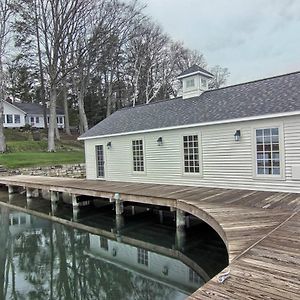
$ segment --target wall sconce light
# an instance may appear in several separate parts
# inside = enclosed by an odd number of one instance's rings
[[[107,148],[110,149],[111,149],[112,145],[113,144],[109,141],[107,144]]]
[[[161,138],[160,136],[157,140],[157,142],[158,146],[162,146],[163,142],[162,136]]]
[[[240,141],[241,137],[241,131],[240,130],[236,130],[235,135],[234,133],[234,137],[235,141]]]

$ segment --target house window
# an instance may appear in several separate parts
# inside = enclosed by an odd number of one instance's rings
[[[148,266],[148,251],[144,249],[141,248],[137,248],[138,252],[137,255],[137,259],[138,263],[143,265]]]
[[[13,123],[13,115],[9,114],[7,114],[6,117],[7,123],[9,124]]]
[[[20,122],[20,115],[14,115],[14,122],[17,124],[21,123]]]
[[[63,124],[63,117],[59,116],[61,117],[57,117],[57,123],[59,124]]]
[[[199,152],[199,146],[198,135],[190,135],[186,136],[183,136],[183,140],[184,160],[184,172],[187,173],[200,173]]]
[[[34,123],[34,117],[30,117],[30,122],[33,123]]]
[[[105,173],[104,175],[104,150],[103,145],[98,145],[94,148],[96,149],[96,154],[97,172],[97,177],[100,178],[104,177]]]
[[[138,172],[144,172],[144,155],[143,144],[143,140],[133,140],[132,142],[133,160],[133,171]]]
[[[187,80],[186,81],[186,88],[190,88],[195,86],[195,80],[193,79],[189,79]]]
[[[279,128],[268,128],[264,129],[256,129],[256,165],[257,175],[280,175],[280,157],[279,134]]]
[[[108,239],[104,237],[100,236],[100,247],[105,250],[108,251],[109,247],[108,249]]]
[[[47,124],[49,124],[50,119],[51,118],[47,117]]]
[[[207,86],[207,79],[205,78],[201,78],[201,83],[202,87],[206,88]]]
[[[37,124],[41,122],[40,121],[39,117],[36,117],[36,122]]]
[[[190,268],[189,271],[189,280],[191,283],[200,284],[201,284],[201,278],[195,271]]]

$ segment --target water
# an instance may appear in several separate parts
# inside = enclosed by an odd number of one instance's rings
[[[28,204],[24,196],[18,195],[8,198],[8,194],[0,191],[0,295],[0,299],[117,299],[150,299],[179,300],[184,299],[227,265],[227,256],[225,247],[219,237],[205,224],[191,217],[189,227],[185,233],[176,233],[173,214],[166,211],[162,214],[156,209],[148,210],[144,207],[126,207],[124,216],[116,219],[111,206],[100,203],[95,206],[82,209],[79,214],[76,213],[77,222],[94,228],[89,232],[46,219],[47,214],[51,211],[50,203],[44,199],[34,199]],[[9,209],[1,204],[1,202],[7,202],[20,207],[30,206],[33,211],[45,213],[45,218],[40,218],[27,213]],[[55,215],[65,220],[74,219],[71,206],[60,204]]]

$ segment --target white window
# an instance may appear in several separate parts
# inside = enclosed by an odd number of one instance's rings
[[[201,83],[202,87],[206,88],[207,86],[207,79],[202,77],[201,79]]]
[[[274,175],[281,176],[280,166],[281,168],[280,155],[279,128],[273,127],[274,128],[256,129],[256,175]]]
[[[6,117],[7,123],[9,124],[13,123],[13,115],[9,114],[7,114]]]
[[[138,263],[143,265],[148,266],[148,251],[144,249],[141,248],[137,248],[138,252],[137,255],[137,259]]]
[[[183,144],[184,158],[183,156],[184,162],[184,173],[200,173],[199,151],[199,142],[198,135],[189,135],[187,136],[183,136]]]
[[[107,251],[109,250],[108,243],[108,239],[104,237],[100,236],[100,247],[105,250]]]
[[[34,124],[34,117],[31,116],[30,118],[30,122]]]
[[[187,79],[186,82],[186,88],[190,88],[195,86],[195,80],[193,79]]]
[[[99,178],[103,178],[105,174],[105,170],[104,165],[105,164],[104,159],[104,149],[103,145],[97,145],[95,146],[96,154],[96,159],[97,177]]]
[[[132,142],[133,160],[133,171],[136,172],[144,172],[145,168],[144,163],[144,153],[143,144],[143,140],[133,140]]]
[[[59,116],[61,117],[57,117],[57,123],[59,124],[63,124],[63,117]]]
[[[40,121],[39,117],[36,117],[36,122],[37,124],[41,122]]]
[[[14,115],[14,123],[19,124],[20,122],[20,115]]]

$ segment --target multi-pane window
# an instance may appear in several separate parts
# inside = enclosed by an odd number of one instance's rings
[[[104,150],[103,145],[98,145],[95,147],[96,151],[96,159],[97,175],[98,179],[100,177],[104,177]]]
[[[36,123],[39,123],[40,121],[39,117],[36,117]]]
[[[195,80],[193,79],[189,79],[187,80],[186,81],[186,88],[190,88],[195,86]]]
[[[14,115],[14,121],[16,124],[20,123],[20,115]]]
[[[256,129],[256,169],[258,175],[280,175],[280,158],[279,135],[279,128],[267,128],[265,129]]]
[[[192,283],[201,284],[201,278],[195,271],[190,268],[189,271],[189,281]]]
[[[104,237],[100,236],[100,247],[105,250],[108,251],[109,247],[108,249],[108,239]]]
[[[34,123],[34,117],[31,116],[30,118],[30,122],[33,123]]]
[[[144,167],[144,155],[143,144],[143,140],[133,140],[132,142],[133,160],[133,171],[138,172],[144,172],[145,168]]]
[[[8,115],[7,113],[6,118],[8,125],[9,123],[13,123],[13,115],[9,114]]]
[[[183,136],[183,140],[184,160],[184,172],[187,173],[200,173],[199,154],[199,144],[198,135],[190,135],[186,136]]]
[[[144,249],[141,248],[137,248],[138,252],[137,255],[138,263],[143,265],[148,266],[148,251]]]
[[[63,117],[59,116],[61,117],[57,117],[57,123],[59,124],[63,124]]]
[[[207,79],[205,78],[201,78],[201,83],[202,87],[205,87],[206,89],[207,85]]]

